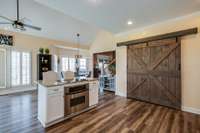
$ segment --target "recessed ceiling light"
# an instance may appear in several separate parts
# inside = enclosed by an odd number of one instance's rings
[[[132,25],[133,23],[130,19],[127,23],[128,25]]]
[[[101,0],[87,0],[91,3],[97,5],[101,3]]]

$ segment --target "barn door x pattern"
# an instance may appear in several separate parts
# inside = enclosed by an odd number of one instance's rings
[[[175,39],[168,39],[166,40],[154,41],[137,45],[133,45],[128,47],[128,89],[127,94],[128,92],[128,98],[133,98],[146,101],[179,109],[181,105],[181,97],[180,74],[180,43]]]

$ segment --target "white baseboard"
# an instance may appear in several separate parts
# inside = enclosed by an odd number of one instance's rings
[[[14,88],[4,89],[0,90],[0,96],[3,95],[11,94],[21,92],[23,92],[35,90],[38,89],[34,86],[30,86],[28,87]]]
[[[116,91],[115,94],[116,95],[124,97],[127,97],[127,95],[123,93]]]
[[[46,127],[46,124],[41,120],[39,116],[36,118],[39,120],[43,127]]]
[[[195,108],[191,107],[188,107],[182,106],[182,111],[188,112],[200,115],[200,109]]]

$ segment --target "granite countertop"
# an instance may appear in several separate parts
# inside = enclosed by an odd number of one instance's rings
[[[34,83],[39,84],[45,87],[52,87],[65,85],[66,86],[72,86],[78,84],[85,84],[93,81],[97,81],[99,79],[93,78],[87,78],[83,80],[77,80],[73,79],[75,80],[66,81],[62,81],[48,82],[44,82],[43,80],[39,80]]]

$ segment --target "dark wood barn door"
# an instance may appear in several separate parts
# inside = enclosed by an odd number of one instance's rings
[[[181,70],[180,66],[181,62],[181,58],[180,41],[176,38],[171,38],[173,39],[168,39],[153,41],[136,45],[129,45],[128,48],[128,87],[127,94],[128,98],[132,98],[149,102],[166,106],[175,108],[180,109],[181,105]]]

